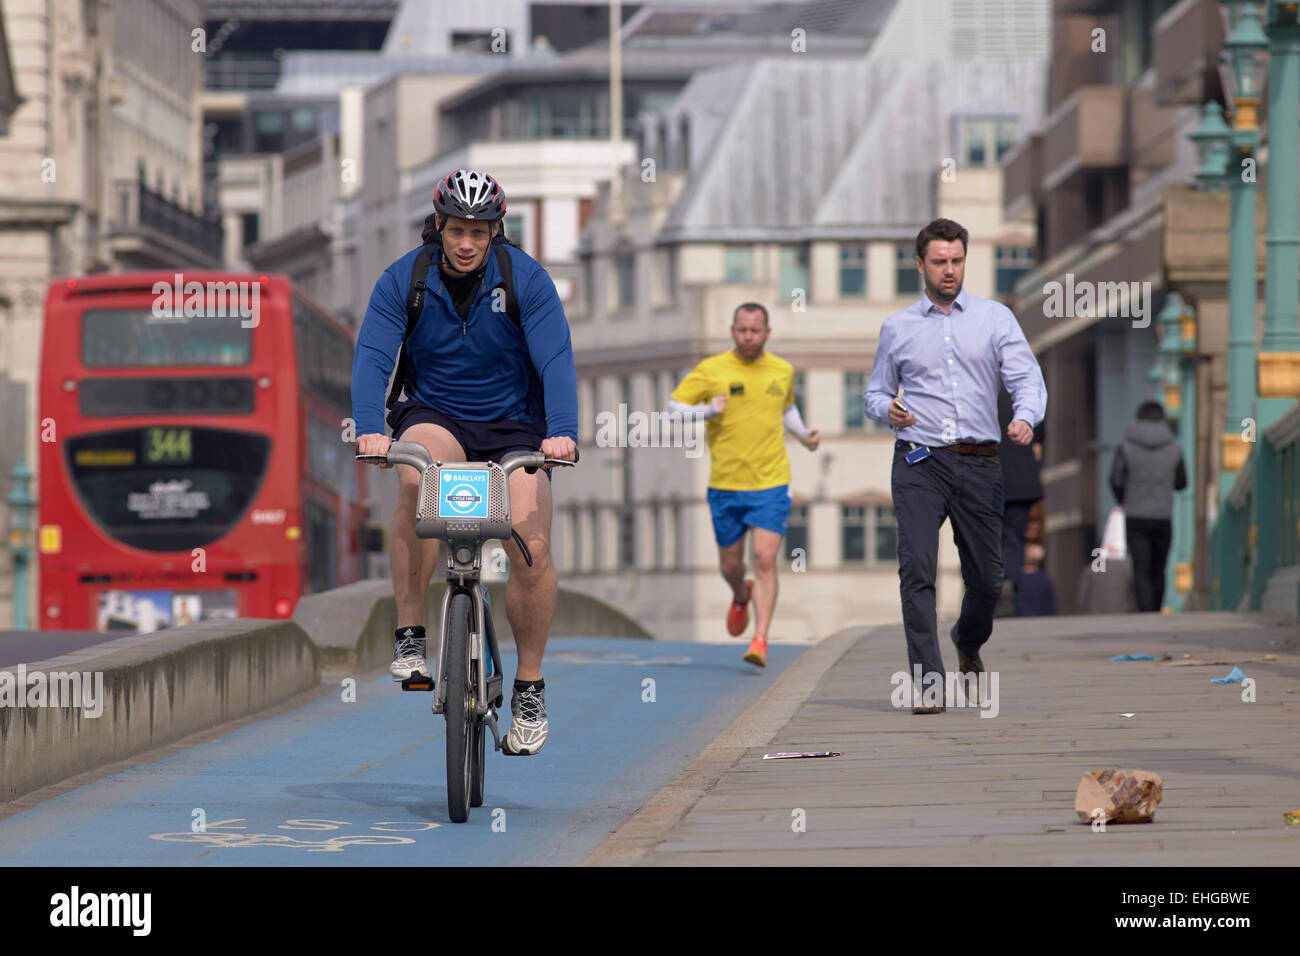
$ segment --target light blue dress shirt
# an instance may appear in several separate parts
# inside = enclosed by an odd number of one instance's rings
[[[896,431],[899,439],[934,446],[1003,440],[996,409],[1000,381],[1012,397],[1013,417],[1036,427],[1045,417],[1047,394],[1041,369],[1013,313],[1003,304],[961,290],[947,315],[925,295],[915,304],[887,319],[882,325],[870,380],[864,395],[866,416],[888,427],[888,406],[903,386],[902,400],[917,420],[914,425]]]

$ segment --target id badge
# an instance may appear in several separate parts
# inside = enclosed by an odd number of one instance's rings
[[[931,456],[931,452],[928,446],[921,445],[913,448],[909,451],[905,453],[905,461],[909,466],[913,466],[923,460]]]

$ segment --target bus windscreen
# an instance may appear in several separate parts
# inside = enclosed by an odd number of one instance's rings
[[[128,309],[88,309],[82,315],[82,361],[87,367],[102,368],[194,366],[237,366],[250,364],[252,356],[252,327],[245,327],[237,315],[221,317],[195,316],[160,317],[148,308]]]
[[[245,512],[261,484],[269,458],[270,440],[266,435],[195,427],[168,426],[110,431],[75,437],[66,442],[70,477],[87,510],[103,530],[126,545],[150,551],[182,551],[205,545],[225,534]]]

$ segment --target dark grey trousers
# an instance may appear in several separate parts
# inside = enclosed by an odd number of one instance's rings
[[[898,528],[898,556],[903,619],[908,647],[909,673],[919,664],[923,673],[945,673],[937,633],[935,585],[939,529],[945,519],[951,519],[965,590],[960,616],[949,637],[966,654],[976,653],[990,636],[1004,573],[1002,551],[1003,485],[1000,458],[958,454],[951,450],[934,450],[930,457],[910,467],[904,459],[907,443],[896,442],[892,473],[892,493]]]

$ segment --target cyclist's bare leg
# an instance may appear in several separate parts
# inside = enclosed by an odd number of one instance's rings
[[[756,571],[753,592],[756,616],[756,633],[767,635],[777,598],[778,586],[776,559],[783,536],[767,529],[753,528],[751,532],[753,537]]]
[[[390,557],[397,611],[398,628],[422,625],[424,596],[438,563],[439,543],[436,539],[421,539],[416,536],[415,522],[418,505],[419,473],[412,466],[396,465],[400,483],[398,501],[390,533]],[[410,427],[401,434],[400,440],[418,442],[428,449],[434,461],[465,461],[465,452],[447,429],[431,423],[420,423]]]
[[[738,541],[726,547],[720,547],[720,568],[723,578],[732,589],[734,600],[738,603],[746,600],[747,596],[745,585],[746,568],[744,563],[745,537],[743,535]]]
[[[510,565],[506,604],[507,616],[514,634],[518,657],[516,679],[524,682],[542,678],[541,665],[557,592],[557,574],[551,557],[550,540],[552,509],[551,481],[539,470],[530,476],[522,467],[510,475],[510,499],[512,524],[528,546],[534,566],[529,568],[513,538],[504,542]]]

